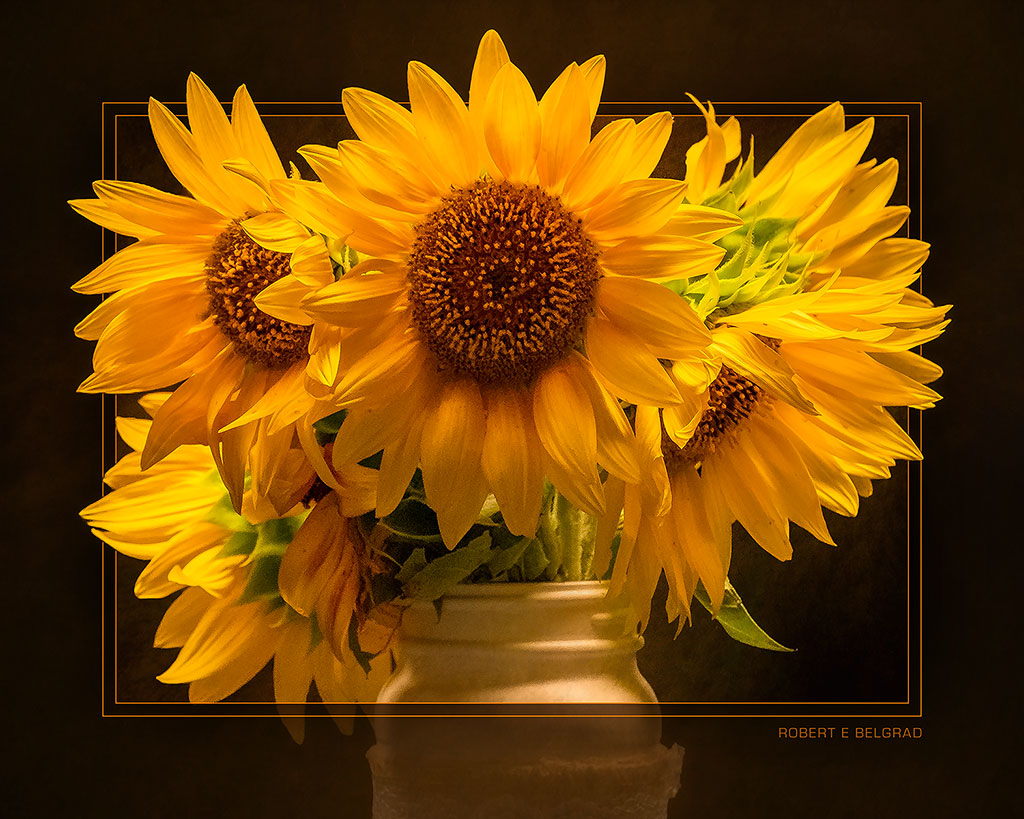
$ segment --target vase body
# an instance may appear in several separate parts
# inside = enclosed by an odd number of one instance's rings
[[[442,599],[439,611],[433,603],[417,601],[405,612],[396,648],[396,669],[373,710],[377,744],[368,754],[374,778],[374,818],[379,819],[479,816],[585,817],[665,817],[668,799],[678,790],[682,750],[660,744],[661,720],[654,693],[637,669],[635,653],[642,644],[627,607],[609,602],[606,585],[598,582],[462,584]]]

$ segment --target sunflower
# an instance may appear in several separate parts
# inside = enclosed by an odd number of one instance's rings
[[[253,512],[252,493],[245,493],[246,517],[234,513],[207,447],[186,444],[146,471],[141,470],[141,456],[152,422],[146,419],[117,418],[118,435],[133,449],[104,476],[113,491],[81,512],[96,536],[126,556],[148,561],[134,587],[139,598],[160,598],[181,592],[165,613],[155,636],[156,647],[181,649],[175,661],[158,679],[167,684],[188,683],[191,702],[212,703],[230,696],[272,661],[275,698],[290,733],[301,743],[304,729],[301,714],[312,683],[326,703],[371,702],[390,670],[388,659],[374,661],[368,674],[345,644],[325,638],[316,619],[303,616],[285,603],[278,589],[278,571],[293,539],[310,541],[305,524],[315,513],[321,521],[329,515],[334,527],[345,528],[351,515],[373,507],[371,486],[339,502],[333,492],[315,505],[312,513],[298,503],[285,518],[261,518]],[[154,414],[167,401],[167,394],[144,397],[143,405]],[[349,730],[350,717],[336,716],[342,730]]]
[[[335,468],[382,450],[377,515],[393,510],[418,465],[446,544],[453,548],[475,520],[485,498],[494,494],[508,529],[519,535],[535,534],[546,476],[575,506],[596,514],[605,508],[601,468],[627,482],[640,480],[634,434],[618,400],[656,407],[678,404],[689,387],[670,367],[706,347],[710,334],[688,304],[660,286],[657,280],[696,277],[713,269],[725,252],[711,242],[740,224],[735,215],[683,203],[684,183],[651,178],[673,126],[670,113],[612,122],[590,139],[606,70],[603,56],[568,67],[539,99],[493,30],[481,41],[472,75],[468,107],[446,81],[422,63],[409,63],[410,110],[365,89],[343,91],[344,110],[359,139],[301,149],[327,190],[296,180],[271,185],[286,212],[332,237],[341,236],[362,259],[334,284],[304,289],[283,281],[263,291],[260,307],[275,315],[305,314],[319,326],[337,328],[343,338],[334,370],[316,373],[335,405],[349,411],[333,451]]]
[[[680,283],[678,288],[711,327],[712,340],[701,363],[708,387],[696,401],[660,410],[639,406],[636,424],[648,479],[644,487],[614,487],[625,505],[625,524],[612,587],[628,583],[635,598],[648,601],[663,570],[670,586],[669,616],[685,619],[698,579],[716,607],[721,604],[731,553],[731,523],[737,519],[760,546],[782,561],[791,558],[790,521],[831,545],[822,507],[849,517],[857,514],[860,498],[871,495],[872,480],[887,478],[897,459],[921,459],[920,451],[886,407],[930,408],[940,396],[927,386],[942,370],[910,349],[937,337],[946,326],[945,311],[911,288],[929,251],[925,242],[891,236],[906,220],[909,208],[888,205],[896,180],[897,162],[860,161],[872,134],[870,118],[846,130],[843,108],[835,103],[803,124],[756,176],[749,157],[723,185],[723,170],[739,153],[739,130],[734,119],[719,127],[712,106],[704,109],[709,135],[687,153],[687,178],[696,201],[727,208],[744,220],[744,227],[719,241],[730,251],[722,265],[704,281]]]
[[[332,266],[324,241],[281,213],[270,190],[271,183],[287,176],[244,85],[234,95],[231,121],[208,87],[193,73],[187,83],[188,130],[163,104],[150,99],[149,118],[158,148],[171,171],[193,197],[173,194],[131,182],[101,180],[93,185],[97,198],[69,202],[76,211],[105,228],[139,239],[110,258],[72,287],[85,294],[114,293],[76,327],[78,337],[96,341],[92,374],[79,388],[85,392],[144,392],[183,382],[157,415],[142,455],[143,469],[157,462],[181,444],[208,444],[235,505],[239,509],[247,466],[258,494],[267,483],[267,474],[292,443],[292,425],[313,404],[303,386],[311,328],[266,316],[253,303],[261,288],[287,274],[313,281],[333,281]]]

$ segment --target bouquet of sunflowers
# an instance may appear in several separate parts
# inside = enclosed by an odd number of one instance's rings
[[[457,583],[606,579],[612,596],[627,595],[642,630],[660,577],[668,581],[667,616],[685,623],[697,599],[737,637],[778,648],[752,625],[728,579],[734,521],[780,561],[791,557],[790,521],[832,544],[821,508],[849,516],[898,460],[922,456],[886,407],[932,407],[939,368],[912,350],[942,333],[946,312],[913,289],[929,246],[896,236],[910,209],[887,205],[897,180],[897,161],[864,161],[873,120],[848,128],[836,103],[807,120],[761,168],[742,149],[739,123],[696,101],[708,134],[685,152],[685,179],[653,178],[674,124],[670,113],[616,120],[592,134],[606,70],[603,57],[569,65],[539,98],[493,30],[479,44],[467,103],[441,76],[419,62],[408,65],[409,109],[363,88],[343,91],[344,113],[358,138],[300,149],[316,180],[284,167],[245,88],[238,88],[229,113],[195,74],[187,84],[188,127],[153,99],[148,116],[160,154],[187,192],[184,196],[121,180],[95,182],[96,198],[71,201],[79,214],[134,240],[73,286],[83,294],[111,294],[76,327],[77,336],[96,342],[93,374],[81,385],[84,392],[139,393],[148,418],[117,418],[118,434],[132,450],[105,475],[111,491],[81,513],[98,537],[125,555],[148,561],[135,586],[140,598],[176,595],[156,634],[156,645],[181,649],[161,681],[188,684],[193,702],[223,700],[271,662],[278,702],[304,702],[314,684],[324,702],[371,702],[389,673],[396,631],[410,600],[439,600]],[[294,736],[302,738],[297,713],[282,705]]]

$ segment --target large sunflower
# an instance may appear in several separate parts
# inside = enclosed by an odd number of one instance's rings
[[[251,492],[245,493],[245,517],[234,513],[207,447],[186,444],[148,470],[141,470],[141,453],[153,422],[143,419],[117,418],[118,434],[134,451],[122,458],[104,477],[113,490],[81,512],[98,537],[124,555],[148,561],[134,587],[139,598],[160,598],[181,592],[165,613],[154,639],[158,648],[181,648],[176,660],[158,679],[167,684],[189,683],[189,700],[200,703],[218,702],[235,692],[273,661],[274,692],[282,717],[296,741],[301,741],[304,729],[301,715],[312,684],[329,704],[373,701],[390,668],[386,653],[365,672],[345,642],[333,638],[333,622],[345,616],[337,606],[326,629],[285,603],[278,588],[278,572],[294,541],[303,549],[325,530],[318,524],[310,531],[306,524],[314,515],[331,530],[346,531],[351,515],[373,507],[372,475],[359,491],[351,491],[342,505],[333,492],[317,502],[312,514],[299,503],[284,518],[263,518],[255,514]],[[347,587],[353,590],[347,611],[352,616],[362,589],[363,571],[350,572]],[[152,395],[142,399],[147,410],[156,413],[167,395]],[[351,717],[338,716],[339,726],[348,731]],[[345,559],[365,557],[350,550]]]
[[[208,444],[237,509],[241,501],[244,475],[249,466],[257,493],[265,489],[268,474],[292,443],[292,425],[312,404],[303,387],[310,329],[263,314],[252,301],[262,288],[289,273],[313,281],[334,281],[325,242],[279,212],[269,185],[287,176],[244,85],[235,93],[230,121],[209,88],[193,73],[186,84],[189,131],[163,104],[150,99],[149,118],[156,142],[168,166],[192,197],[165,193],[145,185],[120,181],[95,182],[96,199],[71,201],[76,211],[102,226],[138,240],[111,257],[73,287],[81,293],[114,293],[75,328],[79,337],[97,341],[93,373],[79,388],[86,392],[139,392],[183,383],[157,414],[141,460],[145,469],[182,444]],[[254,243],[253,235],[271,248]]]
[[[888,205],[897,178],[896,162],[860,161],[873,132],[870,118],[846,130],[843,109],[835,103],[803,124],[756,176],[750,157],[725,184],[721,181],[727,163],[739,155],[739,129],[734,119],[719,127],[712,107],[705,111],[709,135],[687,153],[689,190],[696,201],[728,208],[745,220],[744,228],[720,241],[730,254],[717,271],[702,281],[677,284],[711,328],[712,337],[703,366],[709,383],[697,402],[663,409],[637,408],[637,430],[650,480],[641,488],[615,486],[624,496],[626,519],[613,586],[629,583],[637,600],[649,600],[662,569],[670,582],[669,617],[686,616],[698,579],[716,606],[721,603],[731,554],[731,523],[737,519],[760,546],[782,561],[791,557],[790,520],[828,544],[832,542],[820,507],[852,517],[875,479],[887,478],[897,459],[920,459],[921,452],[885,407],[930,408],[940,396],[924,385],[941,375],[941,369],[910,350],[943,332],[947,307],[937,307],[911,288],[929,251],[924,242],[891,236],[905,221],[910,209]]]
[[[446,81],[422,63],[409,63],[410,110],[362,88],[343,91],[344,110],[358,137],[331,148],[312,146],[301,151],[322,179],[327,191],[299,181],[271,185],[283,208],[304,223],[345,241],[364,258],[350,272],[325,287],[304,289],[284,280],[263,292],[259,305],[277,316],[304,312],[320,326],[340,328],[344,339],[333,370],[315,372],[336,405],[350,410],[332,452],[336,468],[383,449],[377,514],[393,510],[418,465],[446,544],[453,547],[473,523],[488,493],[495,495],[509,530],[526,536],[535,533],[545,476],[578,507],[596,514],[605,508],[600,467],[628,482],[640,480],[633,430],[617,399],[648,406],[677,405],[690,387],[671,366],[705,348],[710,334],[687,303],[655,282],[704,275],[725,253],[711,242],[740,223],[732,214],[682,204],[686,186],[675,180],[649,178],[668,140],[673,118],[665,111],[641,121],[615,120],[590,139],[605,74],[603,57],[568,66],[539,100],[493,30],[483,37],[473,70],[468,107]]]

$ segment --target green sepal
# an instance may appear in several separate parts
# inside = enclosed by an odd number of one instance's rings
[[[323,633],[319,626],[315,610],[309,617],[310,629],[310,642],[308,652],[311,653],[323,641]]]
[[[694,596],[712,615],[732,639],[753,647],[780,652],[791,652],[795,650],[783,645],[772,638],[756,623],[746,608],[734,587],[726,580],[723,602],[717,613],[713,613],[711,600],[702,584],[698,584]]]
[[[238,531],[233,534],[224,545],[216,557],[221,558],[242,555],[250,555],[257,544],[258,536],[256,532],[248,531]]]
[[[281,555],[268,555],[257,560],[250,566],[246,585],[239,599],[239,604],[245,604],[257,601],[269,601],[280,596],[278,581],[278,576],[281,563]]]
[[[251,554],[258,559],[268,556],[282,556],[308,514],[307,512],[300,515],[287,518],[269,520],[259,525],[255,547]]]
[[[226,493],[211,508],[205,519],[207,521],[230,531],[241,532],[252,532],[257,529],[234,510],[230,497]]]
[[[368,676],[371,669],[370,660],[375,656],[362,650],[359,642],[358,631],[358,623],[354,616],[349,619],[348,634],[348,639],[349,647],[355,659]]]
[[[488,561],[493,554],[491,535],[485,532],[467,544],[431,561],[405,583],[405,596],[430,600],[436,600],[453,587],[467,578],[482,565]]]
[[[328,248],[329,256],[333,267],[336,281],[341,275],[345,274],[358,263],[359,259],[357,252],[346,245],[324,236],[325,242]]]

